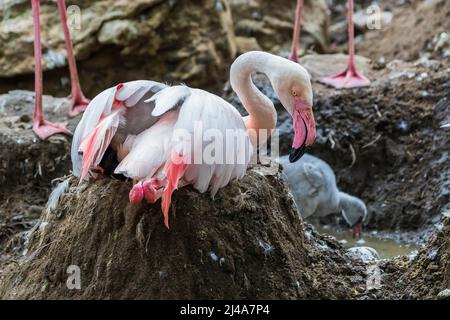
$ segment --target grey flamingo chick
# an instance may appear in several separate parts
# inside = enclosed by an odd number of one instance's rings
[[[337,186],[334,172],[328,164],[322,160],[306,153],[300,160],[294,163],[290,163],[288,157],[284,156],[280,158],[280,163],[283,167],[283,171],[287,177],[289,186],[303,218],[312,216],[317,217],[323,217],[335,213],[340,212],[349,226],[353,229],[353,237],[358,238],[361,236],[362,222],[366,219],[367,211],[365,204],[360,199],[340,191]]]

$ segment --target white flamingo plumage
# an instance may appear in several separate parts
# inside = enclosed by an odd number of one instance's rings
[[[264,141],[258,141],[258,130],[267,130],[271,133],[276,123],[276,113],[272,102],[258,90],[251,80],[251,74],[258,71],[267,74],[282,103],[294,119],[294,141],[290,159],[294,162],[301,157],[307,146],[312,144],[315,138],[315,126],[312,110],[312,89],[309,75],[303,67],[289,60],[263,52],[249,52],[237,58],[231,68],[231,84],[250,115],[243,118],[234,107],[222,98],[208,92],[181,85],[170,87],[160,83],[142,80],[129,82],[107,89],[94,98],[87,108],[75,132],[72,148],[73,173],[82,181],[97,175],[93,169],[99,166],[108,148],[116,153],[119,163],[114,171],[136,181],[130,193],[130,202],[136,204],[145,199],[152,204],[161,198],[165,224],[169,227],[168,214],[172,192],[179,187],[190,184],[201,193],[210,190],[212,196],[231,181],[242,178],[250,161],[255,145]],[[182,131],[194,137],[197,125],[202,127],[202,132],[214,131],[227,139],[227,131],[238,132],[238,143],[229,144],[225,141],[221,144],[226,161],[210,163],[195,160],[196,155],[203,154],[215,138],[193,140],[187,143],[177,134]]]

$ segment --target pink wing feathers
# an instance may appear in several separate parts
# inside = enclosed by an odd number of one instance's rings
[[[135,134],[139,133],[159,119],[150,115],[154,105],[143,103],[143,100],[147,99],[155,93],[165,87],[163,84],[151,81],[141,80],[126,83],[107,89],[95,97],[88,106],[81,120],[76,129],[72,143],[71,154],[73,169],[73,174],[82,180],[87,177],[91,168],[97,165],[101,160],[107,148],[116,135],[119,144],[124,142],[129,134],[127,129],[132,128]],[[127,127],[126,122],[133,122],[133,125]]]
[[[101,117],[99,122],[95,129],[85,137],[82,139],[78,152],[83,153],[82,166],[82,171],[80,177],[80,183],[86,178],[91,167],[98,165],[101,161],[110,143],[117,131],[121,118],[123,115],[125,107],[121,108],[116,108],[110,115]]]

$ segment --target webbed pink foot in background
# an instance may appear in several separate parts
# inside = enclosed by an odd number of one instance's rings
[[[348,0],[348,31],[349,37],[348,41],[349,45],[349,59],[347,69],[333,76],[327,77],[320,79],[320,82],[324,83],[339,89],[342,88],[352,88],[368,86],[370,85],[370,81],[363,75],[359,73],[356,69],[354,55],[355,57],[354,36],[353,11],[353,0]]]
[[[67,126],[67,122],[57,123],[53,123],[42,119],[40,120],[34,121],[33,126],[33,130],[38,137],[43,140],[44,140],[51,136],[55,134],[61,133],[64,134],[71,135],[71,132],[67,129],[66,124]]]
[[[346,68],[348,69],[333,76],[327,77],[320,80],[321,82],[332,86],[339,89],[342,88],[353,88],[369,86],[371,82],[366,77],[362,75],[357,72],[353,62]]]

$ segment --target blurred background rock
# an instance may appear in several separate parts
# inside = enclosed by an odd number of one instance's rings
[[[81,79],[86,93],[92,97],[102,88],[108,87],[118,82],[142,78],[160,81],[187,82],[192,86],[217,87],[218,81],[226,78],[226,70],[235,53],[234,34],[229,5],[226,1],[206,0],[186,1],[168,0],[146,0],[124,1],[108,0],[88,1],[67,1],[69,22],[71,18],[70,5],[78,5],[81,12],[80,28],[71,30],[75,53],[78,61]],[[0,8],[0,93],[13,89],[33,89],[33,27],[30,0],[2,0]],[[44,76],[46,93],[60,95],[68,91],[69,85],[63,34],[55,1],[41,1],[41,12]]]

